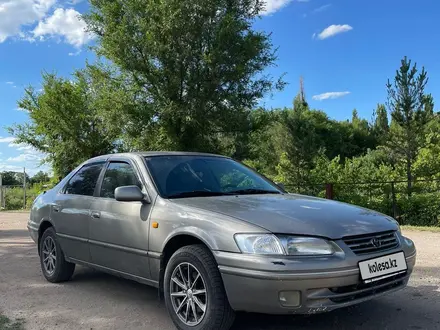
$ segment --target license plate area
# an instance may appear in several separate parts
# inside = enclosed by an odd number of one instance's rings
[[[380,280],[385,278],[394,276],[398,274],[405,273],[407,270],[407,266],[405,256],[403,252],[395,253],[359,262],[359,266],[361,278],[365,283],[369,283]]]

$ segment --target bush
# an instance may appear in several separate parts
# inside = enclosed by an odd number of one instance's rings
[[[24,192],[22,187],[15,187],[11,188],[7,188],[3,190],[5,201],[5,210],[18,210],[23,209],[24,199]],[[26,190],[26,209],[30,209],[35,198],[43,191],[48,188],[44,188],[42,184],[36,184]]]
[[[5,201],[5,209],[8,210],[14,210],[23,209],[23,189],[19,187],[15,188],[8,188],[3,190]]]
[[[404,225],[423,226],[440,226],[439,216],[440,214],[440,206],[438,202],[440,198],[440,193],[427,193],[423,194],[417,194],[399,199],[398,203],[401,215],[398,218],[399,223]]]

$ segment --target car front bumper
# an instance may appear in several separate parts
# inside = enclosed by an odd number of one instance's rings
[[[416,252],[413,244],[412,246],[402,246],[385,254],[404,252],[408,268],[406,272],[374,282],[366,284],[361,280],[358,262],[364,260],[381,256],[381,254],[376,254],[359,257],[352,253],[342,257],[326,258],[316,258],[312,260],[308,258],[273,258],[224,252],[215,252],[215,256],[219,265],[227,295],[232,308],[237,311],[255,312],[269,314],[312,314],[330,311],[334,309],[360,303],[403,288],[407,285],[416,261]],[[299,303],[295,306],[284,306],[279,295],[288,292],[299,296]]]

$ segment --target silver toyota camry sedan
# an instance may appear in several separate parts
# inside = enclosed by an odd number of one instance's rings
[[[396,221],[389,217],[367,209],[333,201],[287,193],[279,186],[240,163],[223,156],[195,153],[169,152],[147,152],[107,155],[91,159],[80,165],[56,186],[38,197],[33,204],[28,226],[31,237],[37,243],[43,275],[50,283],[71,279],[76,264],[88,266],[156,287],[162,292],[169,315],[178,329],[217,330],[230,329],[236,311],[243,311],[276,314],[312,314],[356,304],[406,287],[416,259],[416,250],[412,241],[402,235]]]

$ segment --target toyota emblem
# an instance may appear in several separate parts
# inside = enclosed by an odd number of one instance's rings
[[[378,238],[374,238],[371,240],[371,244],[376,247],[379,248],[381,246],[381,242]]]

